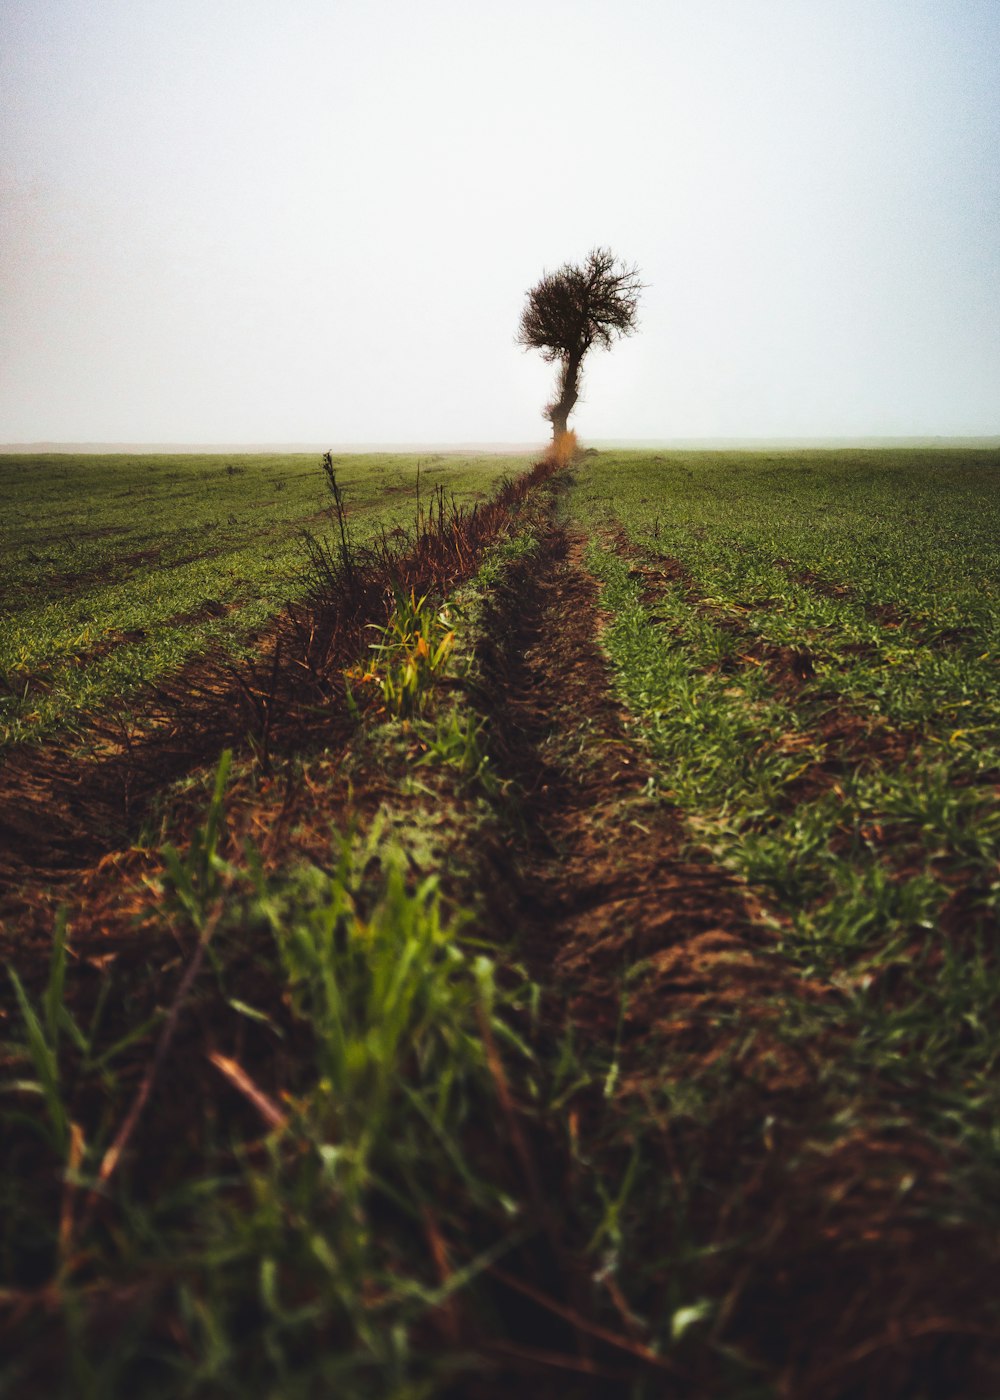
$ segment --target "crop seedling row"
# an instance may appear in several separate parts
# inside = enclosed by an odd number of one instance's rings
[[[997,453],[584,453],[571,442],[513,480],[501,459],[267,458],[8,462],[3,488],[22,505],[7,563],[18,590],[4,660],[8,984],[0,997],[0,1386],[17,1395],[409,1394],[722,1395],[987,1394],[1000,1376],[997,1258],[1000,767]]]

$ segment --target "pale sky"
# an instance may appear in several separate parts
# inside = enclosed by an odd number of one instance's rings
[[[637,335],[588,361],[575,426],[584,439],[1000,434],[1000,0],[0,0],[0,441],[283,442],[540,442],[554,371],[514,342],[525,291],[544,273],[602,243],[639,267],[646,283]]]

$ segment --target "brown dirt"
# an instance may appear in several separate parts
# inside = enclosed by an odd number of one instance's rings
[[[819,743],[824,755],[785,786],[784,805],[789,806],[813,800],[832,788],[845,774],[866,766],[902,766],[921,743],[920,732],[894,728],[881,717],[857,711],[848,702],[831,693],[814,691],[808,699],[816,712],[807,730],[793,738],[797,748]],[[747,628],[741,619],[706,605],[685,566],[672,556],[657,556],[653,562],[640,562],[629,573],[643,581],[642,603],[655,614],[657,600],[664,588],[681,585],[686,600],[709,616],[716,627],[734,637],[740,646],[735,656],[723,662],[723,669],[735,671],[747,666],[763,667],[776,694],[796,707],[801,703],[803,688],[816,680],[815,658],[807,646],[796,647],[765,642]],[[817,590],[832,598],[853,596],[845,585],[827,585],[809,570],[796,575],[797,581],[824,585]],[[643,557],[622,530],[609,536],[618,552],[642,561]],[[791,566],[788,561],[777,560],[779,564]]]
[[[672,988],[660,1007],[674,1035],[685,1021],[676,987],[695,967],[703,993],[698,1015],[709,1016],[713,1007],[739,1000],[761,975],[777,989],[784,976],[773,959],[774,930],[744,885],[716,865],[690,857],[688,837],[678,813],[645,795],[651,771],[627,734],[624,712],[611,693],[607,664],[601,649],[596,585],[582,567],[584,538],[554,536],[545,572],[533,580],[514,634],[506,637],[506,654],[485,658],[495,697],[492,721],[496,759],[523,789],[528,834],[520,865],[521,917],[531,929],[524,952],[548,980],[576,990],[569,995],[613,1033],[618,1012],[621,973],[641,960],[650,959],[650,978],[626,1018],[644,1022],[657,996],[650,988],[661,979]],[[682,975],[676,958],[680,947],[691,956]]]
[[[29,585],[27,591],[31,596],[49,598],[62,594],[70,594],[82,591],[94,584],[106,584],[119,582],[128,577],[139,568],[157,565],[162,551],[160,547],[156,547],[118,556],[104,561],[98,566],[86,570],[51,573]],[[64,536],[52,536],[53,540],[63,540]]]
[[[152,801],[168,784],[210,762],[227,746],[242,748],[265,727],[278,694],[265,670],[256,666],[236,667],[218,654],[200,657],[136,702],[136,711],[111,712],[91,719],[81,733],[47,742],[44,746],[21,745],[10,752],[0,774],[0,912],[9,920],[34,901],[41,887],[68,881],[111,851],[129,844]],[[345,722],[336,705],[328,709],[326,725]],[[299,727],[287,709],[281,718],[298,733]],[[272,635],[270,650],[276,655],[277,637]]]
[[[275,755],[341,745],[354,727],[345,709],[343,668],[356,658],[372,625],[384,622],[392,605],[392,584],[445,593],[473,572],[484,549],[552,469],[543,464],[500,490],[493,499],[468,511],[442,514],[414,543],[403,538],[394,548],[362,551],[348,578],[336,575],[336,560],[327,560],[312,597],[282,613],[258,642],[256,656],[238,664],[219,651],[200,656],[126,706],[81,720],[75,731],[39,745],[23,744],[7,750],[0,772],[0,954],[10,953],[22,943],[16,926],[38,909],[48,916],[51,890],[69,893],[74,882],[110,854],[127,848],[155,799],[171,783],[214,762],[225,747],[256,753],[265,776]]]
[[[601,645],[597,587],[582,565],[584,539],[554,532],[542,553],[497,593],[480,659],[491,698],[491,748],[496,767],[521,793],[519,838],[488,853],[504,945],[518,926],[520,955],[546,989],[546,1033],[557,1036],[572,1023],[580,1043],[604,1054],[620,1039],[619,1084],[612,1101],[585,1096],[579,1108],[584,1130],[605,1115],[645,1113],[656,1173],[675,1181],[692,1236],[705,1250],[705,1296],[726,1296],[716,1338],[755,1358],[777,1395],[812,1400],[988,1393],[975,1366],[997,1359],[981,1320],[990,1292],[982,1240],[928,1220],[925,1207],[947,1170],[933,1148],[900,1130],[891,1139],[856,1127],[836,1141],[812,1139],[824,1123],[825,1064],[835,1041],[783,1036],[780,1021],[794,1003],[835,1004],[838,992],[800,977],[777,953],[774,923],[738,879],[692,854],[679,814],[647,796],[648,766],[613,695]],[[187,955],[164,935],[146,940],[158,916],[149,882],[159,871],[158,856],[122,847],[122,834],[172,772],[183,773],[212,757],[240,726],[300,749],[319,737],[331,750],[301,765],[293,782],[256,774],[228,794],[228,842],[252,836],[267,863],[277,851],[314,855],[343,809],[347,782],[337,752],[350,732],[334,696],[315,704],[323,671],[318,620],[302,612],[291,630],[300,652],[270,650],[249,680],[213,662],[179,689],[144,716],[144,729],[82,764],[72,753],[0,773],[0,818],[14,835],[12,877],[23,901],[25,871],[78,872],[72,881],[74,959],[98,975],[111,959],[151,998],[167,1001]],[[533,1397],[631,1395],[637,1375],[659,1396],[724,1394],[718,1374],[652,1372],[589,1338],[595,1352],[546,1360],[528,1344],[542,1321],[558,1326],[543,1308],[523,1324],[524,1346],[481,1344],[497,1360],[499,1396],[516,1384]],[[206,1045],[223,1045],[269,1093],[295,1081],[294,1028],[279,1052],[265,1034],[211,1001],[192,1007],[156,1105],[164,1123],[183,1124]],[[662,1106],[665,1085],[695,1083],[718,1071],[722,1090],[715,1115],[693,1124]],[[691,1246],[675,1238],[673,1208],[648,1220],[652,1256]],[[229,987],[254,1005],[269,1004],[274,988],[256,988],[252,949]],[[668,1275],[654,1273],[642,1301],[648,1316],[675,1306]],[[544,1188],[556,1200],[565,1190],[563,1153],[556,1147],[541,1163]],[[304,704],[276,711],[279,679],[291,689],[305,679]],[[631,1337],[637,1326],[615,1299],[611,1329]],[[566,1279],[565,1303],[590,1295],[589,1276]],[[562,1353],[571,1351],[581,1330],[564,1326],[557,1339]],[[377,803],[381,780],[371,775],[363,801]],[[190,827],[204,809],[204,793],[191,800]],[[21,933],[45,905],[37,894]]]
[[[497,766],[523,790],[523,835],[510,855],[521,955],[550,992],[550,1015],[575,1025],[577,1042],[607,1050],[620,1040],[618,1109],[641,1103],[650,1122],[662,1118],[660,1170],[688,1203],[687,1227],[706,1246],[705,1293],[727,1298],[715,1330],[719,1341],[756,1358],[781,1396],[819,1398],[980,1393],[984,1375],[997,1380],[1000,1356],[984,1335],[983,1288],[996,1260],[969,1229],[933,1223],[927,1206],[947,1178],[947,1165],[932,1146],[908,1132],[857,1129],[830,1142],[824,1068],[837,1051],[834,1035],[783,1036],[779,1022],[797,1002],[836,1002],[838,992],[800,976],[778,956],[773,924],[739,881],[706,861],[694,859],[678,814],[646,796],[649,773],[610,689],[595,584],[582,567],[584,539],[556,533],[543,558],[499,599],[483,661],[492,702],[492,747]],[[700,1083],[719,1073],[717,1109],[693,1126],[658,1107],[665,1084]],[[664,1384],[661,1394],[719,1393],[718,1378],[691,1375],[678,1387]],[[640,1302],[646,1315],[669,1303],[671,1279],[663,1277]],[[648,1219],[649,1233],[669,1256],[673,1215]],[[608,1110],[591,1103],[579,1111],[592,1130]],[[732,1239],[740,1239],[738,1271],[723,1262]],[[579,1384],[572,1394],[620,1393]],[[696,1179],[684,1178],[692,1160],[699,1161]]]
[[[856,595],[853,589],[847,584],[829,581],[810,569],[802,569],[790,560],[782,558],[774,559],[775,565],[783,570],[793,581],[809,588],[823,596],[837,600],[854,600]]]
[[[225,603],[215,599],[207,599],[193,609],[175,614],[165,619],[164,626],[194,626],[203,622],[227,616],[234,612],[239,605],[233,602]]]
[[[853,602],[859,605],[867,615],[889,631],[904,630],[920,641],[933,646],[960,646],[976,637],[976,629],[967,625],[936,630],[923,619],[912,614],[898,603],[862,603],[854,589],[848,584],[831,582],[809,569],[801,569],[786,559],[778,559],[774,562],[785,571],[791,579],[826,597]]]

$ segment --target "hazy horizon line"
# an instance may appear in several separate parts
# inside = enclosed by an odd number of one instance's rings
[[[334,442],[184,442],[70,441],[48,440],[0,443],[0,454],[12,455],[34,453],[102,455],[133,453],[173,455],[190,454],[335,453],[339,454],[437,452],[515,455],[543,451],[548,445],[547,438],[533,442],[419,441],[414,440]],[[766,437],[740,436],[653,438],[592,438],[581,445],[607,450],[667,449],[672,450],[779,450],[881,447],[1000,447],[1000,434],[853,435]]]

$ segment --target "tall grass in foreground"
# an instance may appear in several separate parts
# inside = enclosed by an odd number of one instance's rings
[[[410,716],[420,709],[430,697],[432,682],[444,672],[455,645],[455,603],[439,605],[426,594],[418,598],[412,588],[408,595],[397,588],[392,616],[384,629],[377,629],[381,638],[369,645],[370,661],[350,668],[344,673],[348,682],[377,689],[386,713],[401,718]]]
[[[571,465],[578,457],[581,452],[577,435],[572,429],[557,434],[546,455],[546,459],[559,468],[565,468]]]
[[[23,1346],[0,1360],[0,1389],[71,1396],[245,1394],[380,1396],[420,1394],[433,1377],[472,1367],[455,1302],[498,1257],[538,1230],[517,1151],[504,1061],[531,1058],[515,1027],[529,1022],[535,990],[509,961],[498,978],[490,949],[470,936],[465,913],[442,905],[436,877],[415,879],[405,850],[382,822],[335,836],[330,860],[272,868],[250,844],[238,852],[226,830],[226,753],[203,822],[183,846],[164,848],[162,873],[148,878],[165,925],[184,953],[160,994],[127,985],[113,1035],[102,1018],[111,969],[86,1027],[66,997],[67,924],[60,924],[47,988],[13,979],[18,1013],[5,1023],[0,1104],[9,1131],[1,1151],[0,1311],[19,1323]],[[479,510],[439,507],[416,540],[378,552],[385,570],[371,574],[372,551],[352,551],[348,534],[314,560],[315,605],[329,609],[329,628],[315,666],[344,665],[344,640],[385,607],[386,584],[398,605],[373,647],[385,714],[417,717],[452,653],[454,635],[445,609],[404,586],[392,564],[436,580],[471,571],[492,538],[504,535],[527,491],[519,481]],[[476,722],[451,712],[425,725],[425,755],[472,781],[485,767]],[[145,1003],[145,1012],[120,1036],[121,1021]]]
[[[817,1186],[799,1219],[788,1207],[802,1169],[832,1150],[821,1111],[844,1066],[836,1062],[809,1101],[761,1095],[743,1072],[736,1048],[703,1063],[650,1037],[627,1044],[627,1005],[642,993],[642,963],[624,973],[618,1030],[589,1048],[583,1024],[564,1023],[558,985],[535,1016],[537,990],[506,958],[498,965],[417,858],[420,824],[467,823],[477,801],[504,786],[483,745],[482,683],[460,632],[435,667],[424,665],[455,625],[471,626],[478,604],[472,587],[457,606],[403,594],[403,613],[376,633],[366,731],[356,746],[352,775],[375,783],[387,820],[336,835],[328,857],[280,868],[225,835],[222,768],[204,822],[154,889],[189,963],[178,960],[169,986],[188,987],[186,1048],[170,1040],[178,999],[156,1014],[164,1079],[182,1076],[180,1108],[150,1097],[113,1172],[99,1179],[135,1109],[136,1054],[98,1032],[84,1057],[62,1020],[65,957],[57,948],[48,989],[27,989],[7,1054],[18,1081],[6,1101],[17,1111],[50,1098],[57,1111],[35,1125],[35,1176],[1,1201],[0,1250],[8,1277],[22,1276],[0,1299],[23,1350],[0,1374],[0,1388],[68,1396],[410,1397],[475,1393],[506,1394],[522,1376],[525,1393],[649,1400],[670,1394],[770,1397],[783,1358],[760,1361],[754,1329],[732,1338],[729,1319],[761,1296],[764,1328],[782,1339],[828,1303],[820,1271],[845,1265],[829,1238],[830,1204]],[[506,597],[500,624],[520,602],[502,568],[517,558],[524,579],[539,569],[531,541],[522,537],[489,554],[475,581]],[[821,1320],[834,1349],[873,1340],[866,1316]],[[875,1266],[852,1311],[878,1318],[882,1279]],[[302,767],[303,789],[316,794],[342,755]],[[810,1118],[802,1151],[787,1148],[790,1115]],[[795,1295],[799,1248],[813,1252],[801,1307]],[[566,771],[580,776],[588,755],[574,747]],[[139,1069],[156,1066],[146,1026]],[[831,1127],[850,1136],[852,1102]],[[485,839],[512,835],[495,813]],[[837,1247],[865,1243],[849,1222]],[[32,1246],[20,1207],[30,1195]],[[894,1319],[886,1347],[905,1346]]]
[[[65,924],[58,926],[49,984],[35,1003],[16,979],[21,1025],[11,1029],[4,1054],[16,1072],[2,1087],[7,1128],[34,1128],[39,1169],[51,1179],[56,1204],[43,1249],[48,1261],[40,1294],[16,1282],[29,1261],[14,1198],[5,1202],[2,1248],[8,1286],[0,1302],[28,1317],[56,1308],[64,1317],[66,1356],[46,1382],[52,1395],[253,1393],[314,1394],[319,1384],[346,1395],[399,1395],[431,1371],[430,1345],[453,1324],[448,1302],[530,1228],[517,1203],[517,1172],[498,1150],[492,1122],[503,1117],[496,1045],[527,1054],[510,1029],[510,1013],[529,1004],[531,988],[508,967],[501,986],[487,950],[463,934],[461,914],[444,915],[434,879],[408,882],[404,857],[379,830],[338,839],[329,869],[308,865],[270,876],[253,857],[240,869],[216,854],[216,803],[190,854],[165,880],[164,898],[215,950],[214,977],[227,994],[229,959],[249,944],[272,970],[274,1004],[236,1006],[303,1048],[294,1080],[282,1094],[263,1089],[237,1058],[217,1048],[210,1056],[259,1126],[192,1145],[183,1180],[158,1182],[157,1140],[193,1125],[158,1123],[154,1093],[138,1122],[121,1058],[80,1030],[64,1004]],[[9,1354],[0,1378],[9,1388],[48,1373],[28,1325],[22,1355]],[[207,972],[189,987],[192,1006],[213,1000]],[[122,1288],[134,1301],[112,1324],[107,1311]],[[26,1108],[35,1097],[46,1110],[33,1124]],[[101,1108],[96,1118],[86,1108],[98,1088]],[[37,1238],[30,1271],[42,1278]],[[126,1145],[134,1159],[127,1172],[119,1163]],[[121,1141],[121,1122],[131,1122],[130,1141]],[[171,1074],[169,1052],[158,1073]]]

